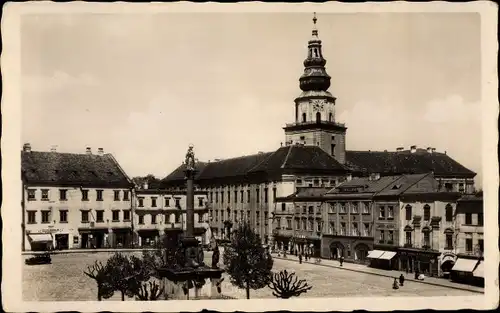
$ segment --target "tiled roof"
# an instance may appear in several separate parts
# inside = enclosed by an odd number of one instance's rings
[[[121,168],[116,160],[111,154],[95,155],[49,152],[30,151],[30,152],[21,151],[22,165],[22,174],[24,179],[27,184],[84,186],[108,187],[123,188],[129,188],[133,185],[131,181]]]
[[[261,163],[250,171],[254,172],[263,171],[267,172],[280,169],[299,170],[309,170],[338,171],[347,172],[347,168],[342,165],[335,159],[319,147],[315,146],[290,145],[290,146],[280,148],[273,153]]]
[[[416,184],[420,181],[427,177],[432,180],[435,180],[430,172],[425,174],[418,174],[402,175],[396,180],[392,182],[376,194],[376,196],[395,196],[400,195]],[[438,190],[427,190],[427,192],[434,192]]]
[[[383,176],[378,179],[371,179],[367,177],[357,178],[345,182],[335,188],[331,189],[327,194],[341,193],[343,189],[347,188],[362,187],[362,192],[372,193],[381,191],[382,189],[386,187],[393,182],[400,178],[399,174],[398,176]]]
[[[242,177],[250,174],[267,173],[265,174],[280,172],[285,170],[296,171],[302,170],[307,171],[338,171],[345,173],[347,169],[331,156],[318,147],[314,146],[308,146],[294,145],[292,146],[282,147],[273,152],[268,152],[227,159],[215,162],[205,163],[198,163],[198,173],[195,179],[199,181],[215,179],[220,179],[232,177]],[[165,186],[170,183],[178,182],[184,179],[184,165],[182,165],[162,180]]]
[[[363,173],[379,173],[384,175],[399,174],[419,174],[431,172],[438,176],[457,176],[474,177],[476,174],[451,158],[447,154],[436,152],[430,153],[423,149],[418,149],[413,154],[409,151],[400,151],[396,152],[386,151],[382,152],[378,151],[346,151],[346,165],[350,167],[353,171]]]
[[[163,182],[166,181],[181,181],[185,179],[185,175],[184,171],[186,167],[185,164],[182,164],[161,181]],[[204,162],[197,162],[196,165],[196,170],[197,170],[195,179],[199,179],[198,178],[205,167],[208,163]]]

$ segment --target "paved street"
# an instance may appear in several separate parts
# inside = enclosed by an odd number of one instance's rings
[[[392,282],[390,278],[329,267],[305,263],[301,264],[287,260],[275,259],[274,270],[278,271],[284,269],[295,271],[301,279],[306,279],[314,288],[304,295],[308,297],[379,296],[461,296],[466,295],[471,296],[480,294],[466,291],[408,281],[398,290],[392,290]],[[94,281],[83,274],[83,270],[96,260],[106,261],[110,257],[111,253],[98,252],[100,253],[80,253],[52,255],[52,264],[48,265],[32,266],[23,265],[23,297],[25,301],[48,300],[60,300],[73,301],[96,300],[96,285]],[[222,289],[224,294],[236,298],[245,298],[244,290],[237,289],[229,283],[229,278],[225,278]],[[251,298],[273,298],[270,288],[265,288],[251,292]],[[210,264],[210,254],[205,253],[206,262]],[[120,300],[119,294],[115,294],[110,300]],[[141,252],[132,252],[138,256]]]

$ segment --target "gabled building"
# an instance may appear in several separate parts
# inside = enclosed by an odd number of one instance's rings
[[[92,154],[90,147],[84,154],[60,153],[54,150],[50,152],[32,151],[28,142],[21,153],[22,166],[21,172],[23,191],[22,208],[23,250],[43,250],[52,247],[59,249],[84,248],[123,245],[128,245],[132,242],[131,224],[132,218],[133,184],[114,157],[100,149],[97,154]]]

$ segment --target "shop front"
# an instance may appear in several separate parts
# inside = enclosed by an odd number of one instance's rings
[[[113,228],[112,231],[113,231],[113,235],[112,242],[110,242],[110,243],[112,247],[121,248],[127,248],[132,246],[133,237],[132,234],[132,230],[129,228]]]
[[[48,251],[52,250],[54,246],[53,243],[53,237],[51,233],[28,233],[27,235],[30,248],[31,251]]]
[[[321,241],[318,237],[305,235],[298,235],[293,238],[291,248],[291,253],[295,255],[300,255],[298,254],[307,255],[313,257],[321,257]]]
[[[398,248],[399,260],[399,270],[405,271],[409,273],[417,272],[428,276],[439,277],[439,262],[441,253],[437,251],[429,250],[425,250],[406,248]]]
[[[439,276],[449,277],[449,276],[453,267],[456,261],[457,257],[455,254],[448,252],[447,253],[443,253],[440,257],[439,262],[440,260],[440,274]]]
[[[142,247],[152,247],[159,239],[159,230],[155,229],[149,229],[151,230],[143,229],[142,230],[138,230],[139,240],[139,245]]]
[[[484,263],[477,258],[465,256],[458,256],[458,257],[451,271],[450,276],[453,281],[461,282],[464,283],[477,284],[482,278],[484,283]]]
[[[108,228],[90,228],[92,229],[84,228],[80,228],[79,231],[81,240],[80,241],[80,248],[85,249],[97,249],[104,248],[108,247]]]
[[[359,237],[345,237],[324,235],[322,239],[322,257],[336,260],[344,256],[344,261],[353,263],[366,264],[369,262],[368,255],[373,246],[373,239],[359,239]]]
[[[370,266],[376,268],[391,270],[397,269],[397,251],[392,251],[377,249],[375,249],[368,252],[367,257]]]

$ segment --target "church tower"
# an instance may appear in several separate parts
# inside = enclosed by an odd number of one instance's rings
[[[337,123],[335,119],[335,108],[336,98],[327,90],[330,86],[330,78],[325,69],[326,61],[323,56],[322,51],[322,43],[318,36],[318,31],[316,27],[317,18],[314,12],[312,36],[308,43],[308,55],[304,62],[304,72],[299,80],[302,93],[295,100],[295,122],[287,125],[284,127],[287,144],[297,144],[318,146],[332,156],[338,161],[343,164],[345,163],[345,137],[347,129],[344,124]]]

